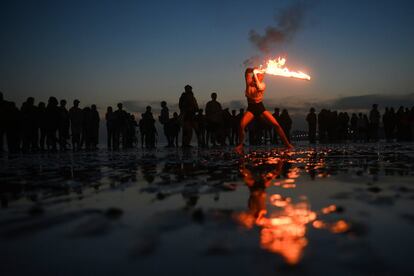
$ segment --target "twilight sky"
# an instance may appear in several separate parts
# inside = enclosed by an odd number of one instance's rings
[[[218,92],[221,102],[244,101],[243,62],[248,58],[261,53],[248,39],[250,29],[263,34],[267,26],[275,24],[274,15],[296,1],[282,0],[264,1],[195,1],[108,1],[104,0],[68,1],[32,1],[7,0],[0,2],[0,90],[4,92],[5,98],[20,103],[30,95],[44,102],[51,95],[71,101],[79,97],[82,105],[96,103],[102,108],[119,101],[136,102],[144,104],[166,100],[172,104],[176,104],[185,84],[191,84],[199,103],[206,103],[212,91]],[[310,82],[271,76],[267,77],[268,90],[265,99],[282,107],[285,99],[290,99],[290,105],[299,104],[305,100],[316,103],[332,99],[374,94],[388,96],[414,93],[414,5],[413,1],[345,1],[322,0],[305,2],[312,3],[306,14],[304,24],[288,43],[283,43],[269,53],[275,56],[281,54],[286,56],[288,67],[308,72],[313,78]]]

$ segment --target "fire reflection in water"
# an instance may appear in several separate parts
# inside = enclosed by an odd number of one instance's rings
[[[284,197],[279,194],[275,194],[267,195],[266,190],[281,173],[286,160],[272,157],[265,161],[262,160],[256,164],[250,165],[251,169],[249,169],[245,161],[241,163],[240,170],[246,184],[249,188],[250,192],[250,196],[248,202],[249,211],[235,214],[235,219],[246,228],[250,229],[256,226],[260,228],[260,244],[261,248],[270,252],[278,254],[283,257],[284,261],[288,264],[293,265],[297,264],[301,260],[304,250],[308,243],[306,236],[308,223],[316,229],[327,229],[334,233],[342,233],[349,230],[349,224],[343,220],[332,223],[327,223],[319,219],[317,214],[324,215],[337,211],[336,205],[331,205],[322,209],[318,212],[312,211],[306,197],[300,197],[299,201],[294,202],[291,197]],[[279,181],[272,184],[284,188],[294,188],[296,179],[299,177],[300,169],[296,167],[291,169],[286,175],[288,177],[281,186]],[[259,172],[253,176],[252,171]],[[286,183],[291,185],[285,187]]]

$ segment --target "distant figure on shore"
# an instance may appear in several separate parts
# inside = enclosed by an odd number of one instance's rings
[[[317,117],[315,111],[316,110],[312,107],[309,112],[306,118],[306,120],[308,124],[308,134],[309,142],[312,144],[316,143],[316,137],[317,121]]]
[[[278,134],[277,134],[275,129],[273,129],[272,138],[272,142],[274,145],[278,145],[279,143]],[[280,109],[276,107],[275,109],[274,107],[274,113],[272,115],[280,124]]]
[[[350,128],[352,136],[352,138],[351,136],[353,142],[356,142],[358,137],[358,118],[356,114],[357,113],[352,113],[352,115],[350,121]]]
[[[182,148],[191,147],[191,142],[193,131],[194,130],[196,131],[195,113],[199,109],[197,101],[193,93],[191,85],[185,85],[185,90],[180,97],[179,102],[180,115],[182,122],[183,133],[182,134]]]
[[[56,151],[57,149],[57,136],[56,136],[59,126],[59,115],[58,100],[54,97],[50,97],[48,101],[48,104],[46,108],[47,120],[47,136],[46,141],[47,147],[49,150]]]
[[[22,153],[36,152],[38,149],[38,110],[34,103],[35,101],[33,97],[29,97],[23,104],[21,109],[22,129]]]
[[[88,125],[90,128],[90,146],[92,150],[96,150],[99,143],[99,131],[100,119],[99,114],[97,110],[97,106],[94,104],[92,105],[91,106],[91,115],[90,122]]]
[[[164,134],[167,140],[167,147],[171,147],[172,145],[172,140],[169,131],[168,123],[170,118],[169,115],[169,109],[168,109],[166,101],[162,101],[161,104],[161,113],[159,117],[158,116],[160,124],[164,127],[163,128]]]
[[[169,125],[173,143],[173,146],[178,147],[179,147],[178,140],[179,133],[180,131],[180,127],[179,116],[177,112],[175,112],[174,111],[173,116],[170,120],[168,125]]]
[[[80,101],[76,99],[73,102],[73,107],[70,108],[69,113],[70,122],[71,126],[72,142],[72,147],[73,151],[79,151],[81,148],[81,137],[83,121],[83,113],[79,106]]]
[[[206,117],[203,113],[203,109],[199,109],[196,115],[196,118],[195,118],[197,126],[197,136],[198,146],[201,147],[205,147],[206,145],[206,127],[207,123],[206,121]]]
[[[372,107],[372,109],[369,114],[369,126],[370,138],[373,142],[377,142],[378,140],[378,135],[380,120],[381,117],[377,107],[379,106],[377,104],[373,104]]]
[[[68,139],[70,138],[70,121],[69,112],[66,108],[66,104],[67,104],[66,100],[62,99],[60,102],[59,111],[60,116],[59,117],[59,125],[58,134],[59,140],[60,150],[64,151],[67,150]]]
[[[144,113],[142,117],[143,125],[143,129],[145,136],[145,147],[147,148],[151,148],[151,149],[156,147],[156,139],[158,134],[157,133],[155,126],[155,120],[152,113],[152,109],[150,105],[146,107],[146,112]]]
[[[123,106],[122,102],[117,104],[118,109],[114,112],[114,143],[113,150],[119,150],[120,146],[121,141],[122,143],[122,148],[125,149],[126,148],[127,132],[127,113],[123,110]]]
[[[230,145],[237,145],[238,139],[238,127],[239,123],[237,113],[236,115],[236,110],[232,110],[231,113],[231,138]]]
[[[272,124],[277,131],[282,140],[287,148],[293,148],[286,136],[282,128],[270,112],[266,110],[262,102],[266,86],[264,82],[264,74],[259,71],[259,70],[251,68],[247,68],[245,72],[245,85],[246,83],[245,95],[247,98],[248,104],[248,108],[241,121],[239,133],[239,144],[236,148],[236,152],[241,153],[243,152],[245,132],[245,127],[256,117],[260,117],[265,120]]]
[[[222,108],[221,104],[217,101],[217,96],[216,92],[211,94],[211,99],[206,105],[205,110],[206,112],[207,130],[206,138],[207,142],[207,147],[211,141],[213,146],[216,146],[219,142],[219,133],[221,126],[223,122],[222,112]]]
[[[290,134],[290,133],[292,126],[292,119],[291,119],[287,109],[283,109],[281,114],[280,117],[280,124],[289,142],[291,141]]]
[[[108,150],[109,150],[113,149],[114,137],[114,130],[115,126],[114,125],[115,123],[113,110],[112,106],[108,106],[107,109],[107,111],[105,115],[106,124],[107,132],[107,146]]]

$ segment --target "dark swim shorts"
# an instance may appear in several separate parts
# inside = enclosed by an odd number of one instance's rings
[[[248,104],[247,111],[250,111],[255,117],[259,116],[266,110],[262,102],[256,103],[249,102]]]

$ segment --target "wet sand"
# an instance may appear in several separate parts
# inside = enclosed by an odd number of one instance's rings
[[[236,156],[230,147],[199,151],[195,148],[185,151],[170,149],[147,151],[107,152],[42,154],[0,157],[0,239],[1,275],[41,274],[54,275],[126,274],[137,275],[211,275],[216,274],[267,275],[406,275],[414,273],[411,261],[414,242],[414,144],[356,144],[348,145],[301,146],[290,152],[268,147],[247,148],[245,157]]]

